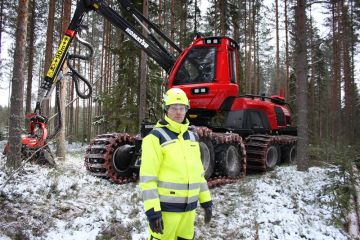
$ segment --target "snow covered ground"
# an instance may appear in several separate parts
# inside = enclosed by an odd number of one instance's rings
[[[5,159],[1,159],[0,164],[0,239],[60,239],[64,240],[77,239],[85,240],[100,239],[147,239],[147,224],[143,208],[140,191],[137,182],[125,185],[115,185],[104,179],[93,177],[86,172],[82,158],[85,147],[78,145],[70,145],[68,149],[68,154],[66,160],[53,169],[36,165],[27,164],[23,170],[3,188],[3,184],[8,179],[4,172]],[[334,206],[334,192],[329,190],[339,181],[336,168],[313,167],[307,172],[297,172],[295,166],[281,166],[272,171],[261,175],[250,175],[238,183],[225,185],[211,190],[214,203],[214,217],[209,225],[203,224],[203,213],[201,209],[197,210],[199,214],[196,220],[196,239],[258,239],[262,240],[273,239],[340,239],[353,239],[335,223],[341,222],[339,211]]]

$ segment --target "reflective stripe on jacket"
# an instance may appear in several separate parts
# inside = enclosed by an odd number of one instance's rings
[[[211,198],[207,183],[204,177],[204,172],[200,154],[200,149],[194,133],[188,131],[188,121],[184,124],[180,124],[172,120],[165,116],[165,121],[158,122],[154,129],[143,139],[140,173],[140,187],[142,192],[145,209],[149,218],[149,213],[161,211],[174,212],[180,212],[191,211],[197,207],[197,202],[211,204]]]

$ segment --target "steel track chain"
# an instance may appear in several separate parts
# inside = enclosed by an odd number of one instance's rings
[[[257,134],[246,137],[245,142],[246,149],[247,155],[247,166],[249,170],[265,172],[267,170],[266,159],[266,152],[270,145],[275,144],[280,147],[289,146],[296,144],[297,140],[297,136],[283,135],[273,135]]]
[[[88,172],[92,175],[99,177],[109,178],[111,182],[118,184],[125,184],[138,181],[138,174],[128,177],[119,177],[114,170],[112,164],[112,155],[116,148],[124,144],[134,144],[135,138],[126,133],[111,133],[109,134],[100,134],[91,142],[86,151],[85,158],[85,166]],[[207,179],[209,188],[215,187],[236,182],[243,178],[246,174],[247,169],[245,144],[242,138],[238,134],[232,133],[215,133],[205,127],[198,127],[191,129],[200,137],[210,137],[211,140],[218,144],[233,144],[239,146],[239,153],[243,160],[242,163],[242,175],[238,177],[234,178],[222,176]]]
[[[108,134],[100,134],[91,142],[86,151],[85,158],[85,167],[92,175],[100,177],[109,178],[111,182],[118,184],[124,184],[137,181],[137,176],[125,177],[119,177],[114,170],[112,162],[112,156],[115,150],[120,146],[124,144],[134,144],[135,138],[126,133],[112,133]]]
[[[246,151],[245,144],[242,138],[239,134],[229,132],[225,133],[214,132],[210,129],[206,127],[192,127],[191,129],[198,135],[200,139],[203,137],[207,137],[211,139],[211,141],[217,144],[230,144],[238,146],[238,150],[242,160],[242,174],[238,177],[218,176],[211,178],[207,179],[208,184],[209,188],[212,188],[227,184],[234,183],[238,182],[241,179],[246,176],[247,170],[247,156]]]

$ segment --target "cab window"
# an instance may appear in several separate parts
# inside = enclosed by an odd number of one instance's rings
[[[250,129],[259,128],[264,128],[264,125],[261,117],[260,112],[256,111],[249,111],[246,118],[246,127]]]
[[[237,70],[236,72],[237,66],[236,55],[235,51],[231,50],[229,52],[229,62],[230,72],[229,70],[230,74],[230,81],[233,83],[237,83]]]
[[[190,50],[185,58],[182,63],[175,77],[174,85],[191,84],[196,83],[206,83],[213,82],[215,77],[215,71],[216,47],[209,47],[203,48],[197,47],[199,48],[194,48]]]

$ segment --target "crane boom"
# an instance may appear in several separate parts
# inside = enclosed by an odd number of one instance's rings
[[[178,46],[161,32],[158,27],[144,16],[127,0],[117,0],[123,8],[130,13],[149,34],[149,38],[147,38],[134,26],[110,7],[106,3],[104,0],[80,0],[77,4],[75,11],[68,28],[65,32],[58,49],[53,59],[49,69],[40,86],[35,111],[40,113],[40,104],[44,98],[48,96],[52,88],[58,79],[57,78],[68,55],[69,46],[76,35],[81,29],[84,15],[90,11],[94,11],[102,16],[119,29],[131,39],[135,42],[137,46],[143,50],[168,73],[169,73],[175,62],[175,56],[168,51],[166,49],[154,35],[155,32],[180,54],[182,51]],[[149,27],[145,26],[142,22],[143,20]]]

